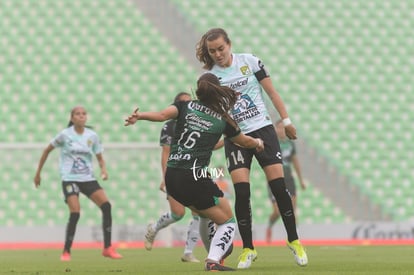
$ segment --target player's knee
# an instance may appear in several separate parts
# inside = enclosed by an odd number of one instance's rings
[[[176,217],[181,217],[178,219],[180,219],[185,215],[185,211],[186,211],[184,206],[180,205],[172,205],[170,209],[171,209],[171,214]]]
[[[278,179],[274,179],[268,182],[268,184],[273,194],[274,195],[279,194],[282,192],[287,192],[286,186],[285,183],[284,178],[276,178]]]
[[[100,206],[101,210],[104,215],[108,214],[109,216],[111,213],[111,204],[110,202],[106,202],[104,203]]]
[[[185,211],[184,213],[176,213],[172,212],[171,215],[174,220],[177,221],[181,220],[184,216],[185,215]]]

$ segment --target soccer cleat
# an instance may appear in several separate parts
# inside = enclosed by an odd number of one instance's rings
[[[304,248],[300,242],[299,240],[295,240],[291,242],[287,242],[287,246],[290,248],[294,255],[296,263],[300,266],[306,266],[308,262],[307,254],[306,253]]]
[[[102,256],[114,259],[121,259],[122,257],[122,255],[121,255],[117,252],[116,251],[111,245],[110,247],[103,249],[102,254]]]
[[[229,247],[225,253],[222,257],[220,261],[219,260],[220,265],[224,265],[224,260],[229,256],[230,256],[233,250],[233,242]]]
[[[237,268],[242,269],[246,269],[250,267],[253,261],[255,261],[257,258],[257,252],[255,249],[245,248],[244,248],[242,253],[239,257],[239,263]]]
[[[71,256],[69,252],[65,251],[64,251],[61,256],[60,259],[62,261],[69,261],[71,260]]]
[[[153,228],[152,224],[148,224],[147,229],[147,231],[145,235],[145,242],[144,242],[146,250],[151,250],[152,248],[153,243],[156,235],[156,233],[153,229]]]
[[[188,254],[184,254],[181,258],[181,261],[184,262],[188,262],[199,263],[200,261],[191,253],[186,253]]]
[[[205,265],[205,271],[235,271],[235,269],[221,265],[221,264],[213,262],[206,262]]]

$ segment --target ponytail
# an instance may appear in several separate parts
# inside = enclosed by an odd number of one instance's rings
[[[199,101],[208,107],[222,116],[224,120],[237,129],[238,127],[237,123],[233,120],[229,114],[237,100],[237,92],[230,88],[225,86],[221,86],[219,81],[217,77],[213,74],[209,73],[204,73],[199,79],[197,83],[198,86],[196,92],[197,97]]]

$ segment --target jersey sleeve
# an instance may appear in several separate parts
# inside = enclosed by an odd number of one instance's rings
[[[256,78],[259,82],[263,79],[268,77],[270,76],[264,64],[258,57],[254,55],[250,55],[249,58],[249,62],[251,65],[251,67]]]
[[[159,139],[160,146],[170,146],[172,141],[173,133],[174,135],[174,129],[172,128],[175,128],[173,124],[176,124],[172,121],[167,121],[163,126],[160,133],[160,141]]]
[[[93,142],[92,149],[93,153],[95,154],[99,154],[103,152],[103,147],[99,137],[96,133],[94,133],[91,138]]]
[[[54,147],[62,147],[64,145],[65,141],[65,136],[63,131],[62,131],[54,137],[50,142],[50,144]]]
[[[174,120],[170,120],[166,122],[161,130],[160,134],[160,138],[159,142],[160,146],[170,146],[175,132],[176,122],[175,118]],[[183,108],[185,102],[183,101],[177,101],[179,102],[175,102],[171,105],[176,107],[178,110],[179,115],[181,111],[181,108]]]

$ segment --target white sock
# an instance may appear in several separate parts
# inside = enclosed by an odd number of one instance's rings
[[[199,228],[199,233],[205,248],[207,252],[209,251],[211,242],[212,239],[215,234],[216,230],[215,223],[209,219],[208,218],[200,217]]]
[[[185,244],[184,254],[188,254],[192,253],[198,241],[199,237],[199,227],[200,221],[198,216],[193,216],[193,218],[190,223],[188,227],[187,235],[186,246]]]
[[[157,222],[153,225],[153,229],[157,232],[162,229],[170,225],[171,224],[176,222],[182,218],[180,218],[178,219],[173,217],[173,215],[169,212],[167,212],[160,216]]]
[[[218,262],[220,261],[225,253],[231,245],[233,241],[235,234],[236,228],[236,224],[232,218],[231,221],[221,225],[217,226],[216,232],[211,242],[210,249],[207,258],[210,260]]]

